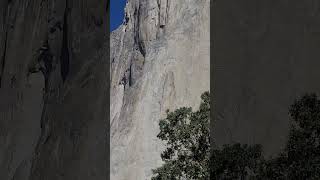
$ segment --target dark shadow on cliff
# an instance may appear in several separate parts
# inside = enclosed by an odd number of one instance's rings
[[[319,167],[320,161],[320,101],[315,94],[307,94],[298,99],[290,106],[289,110],[292,123],[285,148],[276,156],[269,158],[263,157],[263,148],[261,144],[250,145],[237,143],[233,144],[227,144],[221,147],[217,147],[214,142],[210,142],[209,132],[210,94],[207,92],[201,96],[202,101],[198,111],[193,112],[191,108],[182,107],[172,112],[167,111],[167,117],[159,122],[160,132],[157,137],[165,142],[167,148],[162,152],[161,157],[164,163],[161,167],[153,170],[154,175],[153,180],[179,179],[181,178],[206,180],[210,179],[228,180],[237,179],[281,179],[285,180],[290,179],[320,179],[320,173]]]

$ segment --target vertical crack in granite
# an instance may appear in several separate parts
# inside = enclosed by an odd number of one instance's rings
[[[6,2],[8,3],[2,2],[3,7],[0,7],[3,11],[2,14],[2,24],[0,24],[1,27],[2,25],[2,33],[4,37],[2,38],[3,42],[1,42],[3,47],[2,51],[3,51],[1,56],[0,63],[1,63],[0,70],[0,89],[2,84],[2,79],[5,67],[6,57],[7,50],[8,36],[8,13],[10,1]]]
[[[39,52],[40,54],[37,61],[38,64],[36,65],[39,67],[34,67],[36,68],[30,71],[33,72],[38,72],[38,71],[42,72],[43,75],[45,80],[45,92],[48,92],[49,88],[49,78],[52,71],[53,65],[53,57],[48,41],[46,40],[44,45],[40,48]]]
[[[140,12],[141,14],[140,2],[139,5],[137,9],[135,9],[134,17],[135,21],[134,28],[135,26],[134,30],[135,34],[134,38],[135,40],[135,44],[137,45],[139,50],[141,54],[145,57],[146,52],[144,44],[142,38],[140,34],[140,17],[141,19]]]
[[[69,58],[70,58],[68,42],[69,41],[68,36],[69,36],[68,27],[68,12],[69,14],[68,0],[66,0],[66,5],[64,15],[63,33],[62,43],[61,58],[61,62],[60,60],[61,66],[61,74],[63,81],[65,81],[69,72]]]
[[[130,88],[130,85],[131,87],[133,83],[131,82],[133,81],[132,77],[133,79],[132,75],[133,71],[132,73],[132,61],[129,68],[129,79],[128,77],[129,81],[128,83]]]
[[[160,1],[159,6],[160,10],[158,11],[160,12],[159,15],[159,20],[160,28],[164,28],[165,24],[166,26],[167,19],[168,15],[167,17],[168,6],[168,2],[167,1],[169,0],[160,0],[159,3]]]
[[[1,89],[2,79],[2,78],[4,71],[6,60],[7,44],[7,37],[8,35],[7,30],[5,36],[4,45],[3,54],[1,58],[1,65],[0,80],[0,87]]]

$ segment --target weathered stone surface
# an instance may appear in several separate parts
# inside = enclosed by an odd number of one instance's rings
[[[106,25],[107,21],[106,12],[108,0],[52,0],[48,1],[38,0],[1,0],[0,5],[0,108],[0,180],[39,180],[76,179],[83,180],[94,179],[105,180],[107,176],[107,154],[106,150],[107,118],[106,110],[108,96],[106,92],[109,83],[107,79],[108,47],[109,40],[105,37],[107,32]]]
[[[159,119],[164,117],[166,109],[173,110],[178,107],[185,106],[191,106],[196,108],[199,104],[199,97],[202,92],[209,90],[210,63],[209,54],[210,36],[209,21],[210,11],[209,0],[128,0],[125,10],[125,16],[124,23],[111,34],[111,145],[111,179],[122,180],[132,179],[136,180],[149,179],[151,175],[151,169],[161,165],[160,153],[163,147],[162,143],[157,138]]]

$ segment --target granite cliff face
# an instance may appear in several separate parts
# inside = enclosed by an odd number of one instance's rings
[[[163,116],[166,109],[174,109],[181,106],[198,106],[200,93],[209,89],[209,0],[128,0],[124,24],[111,34],[110,41],[107,35],[107,12],[109,1],[95,0],[4,0],[0,2],[0,173],[0,180],[89,180],[107,180],[108,144],[107,136],[109,123],[106,119],[111,118],[111,179],[148,179],[151,174],[151,169],[161,164],[160,153],[162,146],[156,137],[158,130],[158,120]],[[111,98],[110,117],[107,111],[109,98]],[[111,84],[111,96],[106,92]],[[109,75],[108,62],[112,67]],[[109,50],[112,52],[109,63]],[[112,75],[111,83],[107,78]],[[111,42],[111,49],[107,48]]]
[[[161,165],[160,153],[163,147],[157,138],[159,119],[164,117],[166,109],[173,110],[178,107],[187,106],[198,107],[201,93],[209,90],[210,64],[209,54],[210,42],[209,22],[210,12],[209,0],[128,0],[125,9],[125,16],[123,24],[111,34],[111,59],[111,105],[110,110],[111,136],[111,179],[124,180],[130,179],[137,180],[150,179],[152,169]]]
[[[0,180],[69,180],[73,179],[82,180],[94,179],[105,180],[107,176],[107,125],[106,121],[108,116],[106,112],[108,99],[108,72],[107,65],[109,56],[107,47],[109,42],[107,36],[107,7],[108,1],[102,0],[1,0],[0,5],[0,139]]]

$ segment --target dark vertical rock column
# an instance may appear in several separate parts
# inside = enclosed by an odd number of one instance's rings
[[[20,180],[35,179],[107,179],[107,159],[106,146],[108,99],[108,47],[109,41],[107,37],[107,7],[108,1],[96,0],[55,0],[45,1],[41,0],[11,1],[4,0],[0,2],[0,78],[1,82],[0,95],[0,179],[6,180],[11,179]]]
[[[42,129],[41,139],[38,144],[33,162],[32,173],[30,179],[38,180],[47,179],[107,179],[107,169],[106,165],[107,157],[106,151],[107,117],[108,106],[107,105],[107,90],[108,86],[107,73],[107,61],[108,41],[106,37],[106,13],[107,2],[99,0],[91,1],[75,1],[69,0],[60,2],[65,2],[65,6],[63,14],[58,15],[61,20],[62,33],[58,36],[62,39],[56,44],[60,44],[60,54],[57,54],[56,59],[60,58],[60,72],[58,67],[52,74],[53,77],[49,80],[50,88],[46,95],[47,101],[42,120],[44,125]]]
[[[45,81],[41,72],[28,67],[35,67],[39,58],[39,51],[45,39],[47,26],[47,6],[41,0],[27,1],[11,1],[3,0],[0,5],[0,12],[1,16],[0,25],[0,77],[1,81],[0,96],[0,179],[6,180],[9,179],[19,179],[17,174],[22,173],[27,176],[30,171],[31,161],[33,151],[38,139],[40,131],[40,122],[43,104],[43,90],[45,85]]]

